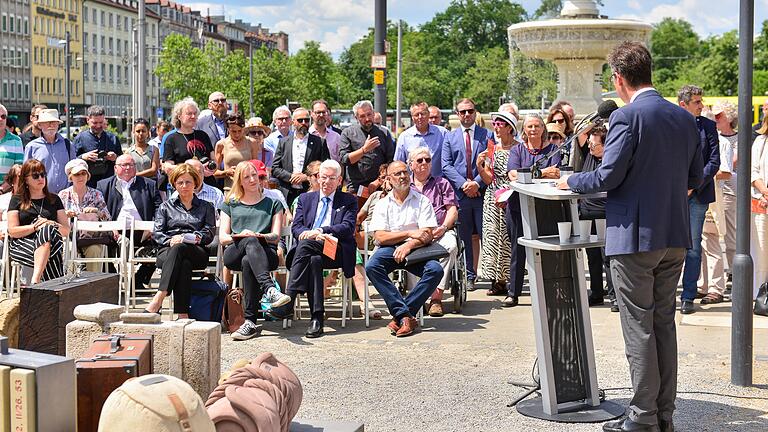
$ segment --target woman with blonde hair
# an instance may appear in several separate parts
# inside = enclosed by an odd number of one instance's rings
[[[256,160],[242,161],[236,166],[231,189],[227,194],[221,209],[219,238],[222,245],[226,246],[223,259],[226,267],[233,271],[241,271],[243,282],[243,307],[245,322],[232,335],[233,340],[246,340],[256,336],[259,330],[256,321],[261,299],[264,294],[273,307],[278,307],[290,302],[290,296],[279,293],[270,274],[278,265],[277,248],[281,226],[281,217],[282,205],[276,201],[264,196],[262,181],[268,176],[263,162]]]
[[[192,278],[192,271],[204,269],[208,262],[208,250],[204,247],[213,241],[216,221],[215,211],[211,203],[198,198],[195,193],[203,181],[196,168],[183,162],[170,172],[169,182],[177,192],[161,205],[155,214],[153,238],[161,248],[157,257],[157,267],[162,269],[159,290],[144,312],[159,313],[166,296],[174,291],[174,312],[181,318],[188,318],[190,302],[190,289]]]

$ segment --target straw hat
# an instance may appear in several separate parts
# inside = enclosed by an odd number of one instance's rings
[[[559,124],[555,123],[547,123],[546,127],[548,133],[555,133],[559,134],[563,139],[567,138],[563,131],[563,129]]]
[[[245,133],[247,133],[253,129],[261,129],[264,133],[266,137],[271,133],[271,129],[263,124],[262,118],[258,117],[251,117],[246,121],[244,129]]]
[[[54,109],[46,109],[39,112],[37,121],[38,123],[45,122],[50,122],[54,121],[60,124],[64,122],[60,120],[58,110]]]

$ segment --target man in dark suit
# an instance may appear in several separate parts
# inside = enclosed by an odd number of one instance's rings
[[[146,221],[153,221],[156,211],[160,206],[162,202],[154,180],[143,177],[136,176],[136,167],[134,159],[129,154],[123,154],[117,158],[115,166],[115,175],[99,181],[96,188],[102,193],[110,214],[114,220],[124,220],[128,218]],[[154,271],[155,265],[141,265],[136,275],[137,284],[146,285]],[[142,239],[135,239],[143,244],[151,244],[151,233],[146,233]],[[111,256],[117,251],[110,251]]]
[[[701,257],[702,251],[701,242],[706,213],[710,203],[715,202],[715,189],[714,178],[720,167],[719,137],[715,122],[700,115],[704,106],[702,99],[703,91],[699,86],[685,85],[678,91],[678,103],[695,118],[699,134],[700,142],[699,147],[704,165],[702,184],[691,193],[688,199],[690,219],[690,227],[692,246],[687,250],[683,270],[681,302],[680,310],[682,314],[690,314],[695,311],[693,302],[697,295],[697,283],[701,270]]]
[[[473,234],[482,235],[482,224],[483,196],[487,185],[483,182],[476,165],[478,154],[486,150],[488,139],[492,137],[492,133],[486,129],[477,126],[475,122],[477,114],[474,103],[469,97],[459,101],[456,106],[456,111],[461,124],[446,135],[442,150],[441,160],[443,177],[447,178],[455,190],[459,205],[459,236],[464,244],[468,282],[468,290],[474,290],[474,283],[476,276],[475,255],[479,255],[479,250],[475,250],[472,240]]]
[[[335,269],[342,267],[345,277],[352,277],[354,273],[356,253],[355,233],[357,209],[357,200],[355,196],[338,190],[342,181],[340,164],[330,158],[321,164],[318,179],[321,191],[304,193],[299,198],[292,225],[294,246],[288,253],[286,261],[290,271],[287,293],[291,296],[292,300],[287,306],[275,309],[269,313],[277,318],[291,315],[295,298],[300,293],[306,293],[311,313],[311,320],[306,336],[312,339],[323,335],[324,289],[322,269]],[[330,235],[338,240],[335,257],[331,258],[324,254],[324,244]]]
[[[686,250],[691,246],[688,210],[688,193],[701,185],[703,165],[695,119],[683,109],[663,99],[652,86],[651,75],[652,64],[650,52],[639,42],[623,42],[614,49],[608,58],[614,84],[619,97],[628,104],[611,114],[602,164],[594,171],[575,174],[558,181],[558,187],[580,193],[607,191],[606,212],[607,225],[606,254],[611,256],[611,264],[634,393],[629,406],[628,417],[603,425],[604,431],[671,431],[677,384],[677,348],[675,322],[675,294]]]
[[[329,158],[329,151],[324,141],[318,136],[308,133],[310,122],[310,115],[308,110],[300,107],[293,111],[294,133],[279,140],[272,166],[272,176],[278,179],[278,187],[285,197],[289,207],[295,198],[308,190],[308,180],[305,171],[307,166],[310,162],[318,160],[323,161]]]

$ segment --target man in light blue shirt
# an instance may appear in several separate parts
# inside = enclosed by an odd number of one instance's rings
[[[69,160],[75,159],[75,147],[57,132],[62,122],[59,118],[58,110],[52,109],[40,110],[38,121],[38,126],[41,130],[41,136],[30,142],[24,149],[24,161],[35,159],[43,163],[45,167],[47,176],[47,188],[50,193],[56,194],[68,186],[69,181],[65,173],[64,167]]]
[[[429,112],[427,103],[423,102],[417,102],[410,107],[410,111],[413,124],[414,125],[404,131],[398,136],[394,159],[400,161],[407,162],[409,153],[411,149],[422,146],[428,147],[430,151],[432,167],[431,171],[431,175],[436,178],[442,176],[442,166],[441,161],[442,145],[445,139],[444,134],[439,127],[429,123]]]
[[[292,135],[291,124],[292,120],[291,111],[287,106],[283,105],[275,109],[273,113],[273,122],[277,129],[268,136],[264,141],[264,147],[270,150],[275,155],[278,143],[284,137]]]

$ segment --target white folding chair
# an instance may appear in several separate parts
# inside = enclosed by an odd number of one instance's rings
[[[131,219],[129,237],[127,237],[128,249],[126,254],[127,256],[126,289],[126,295],[125,308],[129,309],[129,300],[131,308],[136,308],[136,300],[137,292],[135,282],[135,276],[138,265],[143,264],[153,264],[157,262],[157,257],[135,257],[136,250],[139,246],[136,241],[137,235],[140,235],[139,232],[152,232],[154,228],[154,222]],[[145,292],[154,294],[153,290],[141,290]]]
[[[112,264],[117,271],[119,284],[118,302],[120,303],[125,289],[126,257],[123,246],[118,243],[117,251],[115,257],[109,257],[107,251],[107,245],[102,245],[103,250],[102,257],[92,258],[79,257],[77,244],[78,232],[82,231],[118,233],[125,238],[126,230],[126,226],[124,222],[118,221],[84,221],[74,218],[72,227],[71,244],[69,247],[69,265],[77,266],[81,264],[97,263],[102,264],[102,272],[106,264]]]
[[[10,284],[10,269],[11,267],[9,253],[9,247],[10,239],[8,235],[8,227],[7,220],[2,220],[0,223],[0,232],[3,238],[2,259],[0,262],[0,283],[2,283],[2,287],[0,287],[0,295],[2,295],[2,291],[3,289],[7,290],[7,297],[11,298],[13,290]]]

